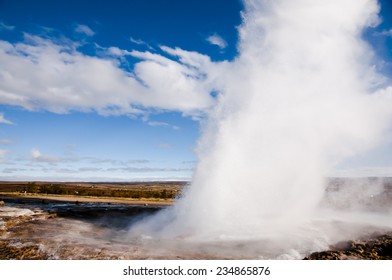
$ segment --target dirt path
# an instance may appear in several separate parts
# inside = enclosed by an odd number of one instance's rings
[[[124,198],[102,197],[89,197],[66,195],[57,195],[49,194],[47,195],[29,194],[13,193],[0,193],[0,200],[9,198],[18,199],[18,198],[22,200],[27,199],[32,199],[54,201],[88,203],[103,203],[120,204],[143,205],[149,205],[164,206],[171,205],[174,200],[170,199],[162,200],[164,199],[140,199]]]

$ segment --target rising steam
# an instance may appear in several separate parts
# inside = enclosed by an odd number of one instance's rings
[[[385,78],[377,73],[375,57],[371,48],[362,38],[364,30],[377,24],[379,8],[377,0],[244,0],[243,24],[239,28],[239,55],[234,61],[216,64],[219,73],[214,78],[219,95],[217,104],[209,113],[197,148],[198,162],[192,183],[181,198],[169,209],[132,227],[131,233],[149,235],[162,238],[183,237],[211,240],[224,238],[239,240],[274,238],[281,236],[296,236],[300,241],[305,232],[315,231],[315,236],[331,226],[318,226],[314,221],[321,218],[318,207],[324,195],[327,177],[336,165],[349,157],[369,149],[378,144],[387,127],[390,114],[385,101]]]

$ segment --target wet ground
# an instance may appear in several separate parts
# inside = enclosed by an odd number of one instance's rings
[[[128,230],[134,222],[164,209],[164,206],[135,205],[123,204],[64,202],[33,199],[7,198],[0,206],[0,259],[72,259],[76,260],[89,259],[225,259],[257,259],[261,258],[274,259],[288,258],[327,259],[392,259],[392,231],[369,228],[360,236],[353,240],[348,233],[343,241],[332,244],[328,247],[320,246],[323,252],[314,253],[305,251],[286,254],[286,252],[276,252],[277,246],[267,240],[241,241],[204,242],[188,240],[154,240],[147,236],[129,237]],[[348,229],[337,222],[332,226],[341,234],[346,234]],[[289,242],[282,238],[279,242]],[[291,242],[295,243],[295,238]]]
[[[140,258],[137,243],[132,246],[122,239],[132,221],[154,213],[162,208],[157,206],[139,206],[114,204],[44,202],[31,200],[17,201],[8,198],[3,206],[0,206],[0,259],[129,259]]]

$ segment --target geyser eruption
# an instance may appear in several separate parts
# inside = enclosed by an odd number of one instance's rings
[[[209,112],[197,150],[198,162],[192,183],[174,206],[132,227],[131,232],[163,238],[179,237],[183,238],[253,240],[292,235],[301,240],[305,232],[317,231],[317,226],[311,222],[317,219],[317,208],[325,190],[325,179],[336,164],[349,157],[373,147],[380,139],[385,130],[390,115],[383,100],[377,92],[385,81],[375,70],[373,52],[362,36],[363,30],[377,24],[379,7],[376,0],[244,0],[243,24],[239,28],[239,56],[232,62],[215,63],[214,70],[204,69],[214,82],[215,89],[219,92],[217,103]]]

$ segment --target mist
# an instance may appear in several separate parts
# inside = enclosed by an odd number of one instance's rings
[[[328,244],[363,233],[371,227],[391,228],[392,224],[386,214],[359,207],[335,207],[344,200],[356,206],[362,205],[356,194],[373,195],[364,190],[373,189],[373,183],[368,183],[337,192],[325,203],[327,179],[337,165],[347,159],[370,150],[382,142],[391,121],[390,90],[387,78],[376,71],[380,62],[371,47],[363,38],[363,32],[379,23],[379,6],[376,0],[259,0],[245,0],[239,32],[238,57],[230,62],[219,62],[205,70],[218,93],[217,102],[208,112],[207,119],[202,122],[202,135],[196,150],[198,161],[191,183],[173,206],[132,226],[129,232],[129,236],[146,236],[163,240],[242,241],[263,241],[264,247],[258,248],[261,256],[268,243],[269,250],[278,252],[273,257],[298,256],[301,252],[323,248]],[[377,182],[376,192],[381,192]]]

